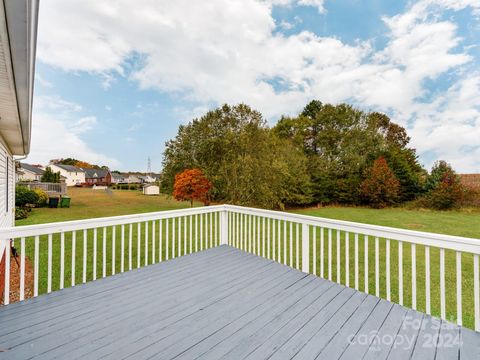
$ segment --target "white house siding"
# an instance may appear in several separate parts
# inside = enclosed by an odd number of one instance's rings
[[[1,140],[0,143],[0,227],[9,227],[14,225],[14,199],[15,171],[13,158]],[[2,260],[4,252],[5,242],[1,242],[0,249],[0,261]]]
[[[59,173],[67,179],[65,181],[67,186],[74,186],[78,184],[85,183],[85,173],[81,171],[75,172],[71,172],[64,169],[53,164],[49,165],[53,172],[61,172]]]
[[[22,169],[23,174],[22,174],[18,176],[20,182],[21,181],[40,181],[41,177],[41,176],[28,171],[24,169]]]

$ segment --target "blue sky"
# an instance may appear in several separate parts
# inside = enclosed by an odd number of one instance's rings
[[[480,172],[480,2],[476,0],[421,0],[414,2],[393,1],[327,0],[212,0],[207,2],[136,0],[101,1],[95,0],[76,1],[42,0],[40,9],[31,162],[45,163],[51,158],[72,157],[122,170],[146,170],[148,156],[152,162],[152,170],[159,172],[165,141],[175,136],[178,126],[220,104],[245,102],[263,113],[272,125],[282,114],[295,115],[312,99],[335,103],[348,102],[364,109],[386,112],[396,123],[406,126],[423,164],[429,167],[435,159],[445,159],[461,172]]]

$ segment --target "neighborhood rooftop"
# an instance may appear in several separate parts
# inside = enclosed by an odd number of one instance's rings
[[[20,167],[37,175],[42,175],[44,172],[45,171],[38,166],[31,165],[26,163],[20,163]]]
[[[102,178],[106,177],[109,172],[108,170],[102,169],[86,168],[84,169],[86,178]]]
[[[58,163],[52,164],[50,164],[56,166],[65,170],[69,172],[85,172],[82,168],[75,166],[71,165],[68,165]]]

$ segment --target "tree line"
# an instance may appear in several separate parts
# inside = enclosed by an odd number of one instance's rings
[[[405,128],[393,122],[387,115],[376,112],[366,112],[347,104],[331,105],[315,100],[307,104],[301,113],[293,117],[283,117],[270,128],[261,113],[244,104],[232,106],[224,105],[185,125],[180,126],[176,137],[167,142],[164,154],[161,186],[163,193],[174,193],[175,176],[189,169],[200,169],[211,184],[207,201],[225,202],[248,206],[257,206],[276,209],[317,204],[368,205],[374,207],[383,207],[410,201],[422,201],[423,206],[446,208],[455,206],[461,193],[459,178],[446,162],[437,162],[430,175],[420,164],[415,149],[410,146],[410,139]],[[437,201],[448,196],[452,198],[450,202]],[[443,193],[435,197],[434,193]]]

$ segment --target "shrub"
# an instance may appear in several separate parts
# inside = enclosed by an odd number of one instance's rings
[[[463,193],[461,201],[460,206],[465,207],[479,207],[480,209],[480,187],[474,187],[464,186]]]
[[[389,167],[384,157],[379,157],[373,164],[366,179],[362,183],[360,187],[360,191],[363,198],[370,206],[377,208],[382,208],[395,203],[398,199],[400,184],[395,175]]]
[[[426,205],[432,209],[441,210],[446,210],[459,207],[463,196],[463,189],[457,176],[453,173],[444,173],[441,181],[436,188],[429,192],[426,196]]]
[[[15,220],[17,220],[24,219],[28,217],[28,209],[26,208],[19,207],[15,207]]]
[[[43,190],[39,188],[37,188],[32,191],[35,192],[38,197],[38,199],[35,205],[38,207],[43,207],[47,205],[48,203],[49,197],[47,193]]]
[[[35,191],[31,190],[24,186],[16,186],[15,197],[15,205],[19,207],[24,207],[28,205],[35,205],[38,203],[39,197]]]
[[[440,161],[435,163],[430,174],[427,179],[425,185],[426,195],[419,200],[419,205],[438,210],[446,210],[459,207],[461,204],[464,197],[465,190],[463,186],[461,185],[459,176],[458,176],[450,165],[444,161]]]

